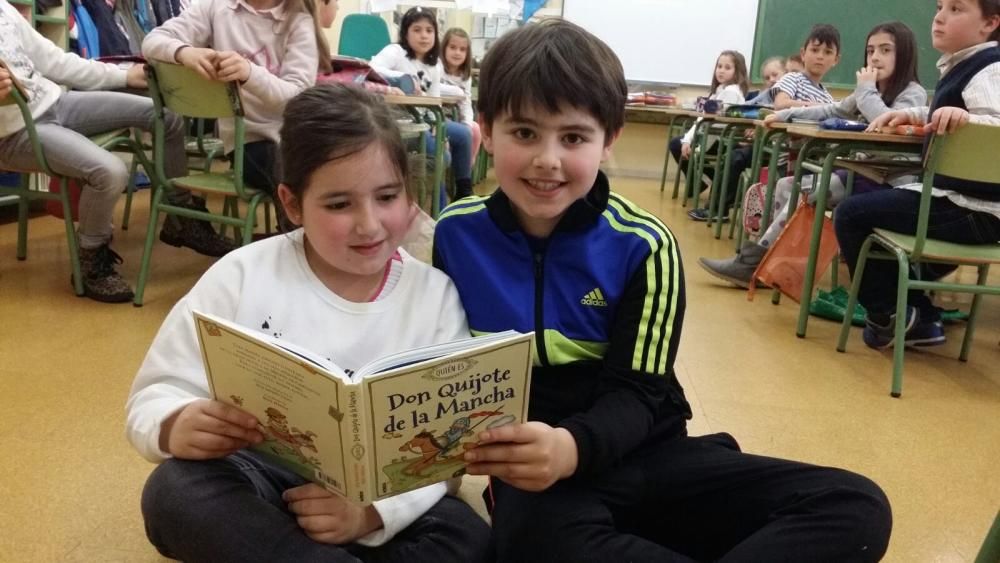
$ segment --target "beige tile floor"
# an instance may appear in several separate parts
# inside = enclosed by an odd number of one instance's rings
[[[615,188],[664,219],[679,238],[687,267],[688,311],[677,368],[695,412],[691,433],[732,432],[747,451],[849,468],[874,478],[886,491],[894,506],[895,526],[887,562],[971,561],[1000,503],[1000,300],[986,300],[970,363],[956,361],[961,329],[949,329],[950,342],[943,347],[908,355],[904,395],[899,401],[888,397],[890,357],[864,347],[856,330],[847,355],[833,350],[837,325],[814,319],[807,339],[794,337],[795,308],[791,302],[772,307],[766,293],[747,303],[745,293],[718,285],[695,264],[699,255],[724,256],[731,252],[731,242],[711,239],[704,225],[689,221],[679,203],[661,196],[654,181],[618,178]],[[158,244],[145,306],[107,305],[72,296],[61,222],[47,217],[32,219],[28,261],[14,261],[15,225],[0,225],[0,557],[0,561],[160,561],[144,537],[137,500],[151,466],[134,453],[123,437],[123,406],[133,376],[156,329],[173,303],[190,287],[211,261],[187,251]],[[124,274],[136,278],[146,218],[146,197],[139,196],[132,230],[116,233],[115,248],[125,257]]]

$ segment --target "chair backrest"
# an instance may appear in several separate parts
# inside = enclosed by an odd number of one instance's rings
[[[223,82],[206,79],[193,70],[176,64],[152,61],[146,64],[150,94],[153,99],[157,118],[154,128],[155,165],[158,176],[165,179],[162,154],[165,134],[164,108],[182,117],[201,118],[232,118],[234,122],[233,180],[239,195],[243,198],[244,111],[237,82]]]
[[[388,28],[385,21],[379,16],[368,14],[350,14],[343,20],[337,53],[341,55],[357,57],[369,60],[391,42]]]
[[[179,115],[198,118],[213,118],[242,117],[244,113],[238,86],[234,81],[227,83],[206,79],[193,70],[181,65],[159,62],[149,62],[150,89],[154,96],[154,100],[158,99],[166,108]]]
[[[997,148],[1000,144],[1000,127],[970,123],[961,127],[954,132],[946,135],[936,135],[932,140],[928,155],[927,171],[969,181],[1000,184],[1000,161],[997,157]]]

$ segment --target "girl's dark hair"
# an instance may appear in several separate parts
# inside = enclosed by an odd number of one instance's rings
[[[413,200],[413,193],[407,163],[407,155],[396,120],[397,116],[381,98],[359,87],[342,84],[322,84],[307,89],[288,102],[284,110],[281,137],[282,181],[300,202],[314,172],[328,162],[346,158],[362,151],[374,143],[380,144],[393,167],[406,187],[406,194]]]
[[[285,9],[287,14],[294,14],[298,12],[302,12],[308,14],[312,19],[316,43],[317,44],[319,67],[319,73],[327,73],[332,72],[331,52],[325,34],[320,28],[318,14],[318,7],[315,0],[285,0]],[[289,16],[283,26],[282,32],[287,42],[293,17]]]
[[[418,6],[410,9],[405,13],[401,21],[399,29],[399,43],[405,51],[408,58],[416,59],[415,53],[407,41],[407,35],[409,28],[420,20],[425,19],[430,22],[433,28],[435,37],[433,46],[421,62],[430,66],[436,65],[439,59],[439,54],[441,50],[438,25],[435,12],[427,8]]]
[[[862,67],[867,66],[867,56],[868,42],[872,36],[878,33],[886,33],[893,37],[895,44],[895,65],[893,74],[886,79],[885,83],[880,90],[881,96],[885,104],[891,107],[895,100],[908,86],[912,82],[919,83],[918,72],[918,54],[915,36],[912,30],[906,24],[897,21],[877,25],[869,33],[865,42],[865,57]]]
[[[988,19],[1000,15],[1000,0],[979,0],[978,3],[984,18]],[[989,41],[996,41],[1000,40],[1000,26],[998,26],[989,37]]]
[[[718,65],[718,60],[727,55],[733,62],[735,72],[733,82],[739,86],[744,97],[749,89],[749,79],[747,67],[744,56],[737,51],[731,50],[726,50],[721,53],[717,59],[716,66]],[[710,95],[715,93],[720,84],[716,77],[715,70],[714,66],[710,91]]]
[[[448,29],[441,44],[440,55],[447,74],[448,70],[448,64],[445,53],[448,45],[451,39],[456,37],[465,39],[468,45],[467,55],[465,61],[458,67],[459,75],[463,80],[467,80],[471,77],[472,67],[471,41],[467,32],[460,28],[457,27]]]

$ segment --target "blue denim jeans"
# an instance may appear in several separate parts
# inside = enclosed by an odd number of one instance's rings
[[[450,149],[449,153],[452,173],[456,180],[471,178],[471,149],[472,137],[471,128],[465,124],[447,120],[446,125],[446,134]],[[431,135],[427,135],[427,155],[433,155],[436,147],[436,139]]]
[[[856,195],[843,201],[835,210],[834,225],[841,252],[845,258],[853,278],[862,245],[876,227],[912,235],[916,232],[920,193],[899,188]],[[945,197],[934,197],[931,203],[927,233],[928,238],[964,244],[981,244],[997,242],[1000,238],[1000,219],[993,215],[957,206]],[[872,314],[894,313],[897,288],[898,263],[894,260],[868,260],[859,291],[859,302]],[[913,290],[908,293],[907,304],[919,308],[921,321],[933,322],[939,320],[940,314],[923,291]],[[940,264],[929,264],[921,268],[921,278],[940,278],[956,267]]]
[[[477,562],[486,560],[490,534],[489,526],[463,501],[447,496],[412,524],[380,547],[367,547],[355,544],[340,546],[313,541],[303,531],[281,497],[283,491],[307,483],[300,477],[242,450],[221,460],[194,461],[170,459],[158,466],[149,477],[142,494],[142,511],[148,538],[162,555],[188,562],[284,562],[329,561],[333,562],[382,561],[418,562],[459,561]]]

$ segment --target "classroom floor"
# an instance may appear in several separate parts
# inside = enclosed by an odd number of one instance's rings
[[[662,195],[652,180],[614,179],[616,189],[659,216],[675,231],[685,257],[688,307],[677,370],[694,410],[691,434],[725,431],[735,434],[745,451],[849,468],[872,478],[884,488],[893,503],[895,526],[886,562],[971,562],[1000,503],[1000,369],[1000,299],[986,299],[969,363],[957,361],[961,327],[951,327],[947,346],[907,354],[903,399],[888,397],[891,356],[866,349],[855,329],[846,355],[833,350],[838,324],[812,318],[806,340],[793,336],[797,308],[790,300],[773,307],[766,291],[749,303],[744,292],[719,285],[697,266],[697,256],[729,256],[732,242],[713,240],[703,224],[690,221],[680,203]],[[31,221],[28,261],[15,261],[15,223],[0,224],[0,319],[0,395],[0,561],[162,561],[145,539],[137,503],[142,485],[152,467],[132,450],[123,436],[124,403],[134,374],[163,317],[212,262],[192,252],[157,244],[144,308],[102,304],[72,295],[63,226],[60,220],[42,216]],[[117,232],[114,247],[124,258],[123,274],[134,281],[139,264],[148,202],[144,192],[138,197],[131,231]]]

